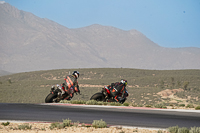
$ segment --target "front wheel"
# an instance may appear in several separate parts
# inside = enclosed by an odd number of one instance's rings
[[[101,93],[97,93],[93,95],[90,99],[91,100],[101,101],[105,101],[105,96]]]
[[[55,94],[50,93],[46,98],[45,101],[45,103],[52,103],[56,101],[57,95]]]

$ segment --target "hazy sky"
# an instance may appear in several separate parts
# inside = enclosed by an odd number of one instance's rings
[[[33,13],[37,16],[43,18],[47,18],[67,27],[68,28],[78,28],[88,26],[94,24],[98,24],[106,26],[112,26],[124,30],[128,30],[135,29],[141,32],[154,42],[161,46],[166,47],[200,47],[200,0],[4,0],[4,1],[21,10]]]

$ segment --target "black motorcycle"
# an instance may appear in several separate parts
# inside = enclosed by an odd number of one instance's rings
[[[66,93],[61,96],[62,93],[61,88],[58,84],[56,88],[54,87],[56,86],[52,86],[50,92],[45,99],[45,103],[57,103],[61,101],[62,100],[71,100],[74,95],[75,92],[73,88],[72,87],[67,90]],[[64,87],[63,85],[62,87]]]
[[[101,101],[106,102],[116,102],[112,96],[111,95],[110,91],[107,86],[104,86],[104,88],[102,88],[102,91],[94,94],[90,99],[91,100]],[[124,96],[125,96],[125,100],[121,103],[124,103],[126,99],[127,96],[128,98],[128,93],[126,90]]]

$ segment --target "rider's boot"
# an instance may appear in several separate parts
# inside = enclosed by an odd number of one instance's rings
[[[62,96],[61,92],[58,92],[57,102],[58,101],[59,102],[61,100]]]

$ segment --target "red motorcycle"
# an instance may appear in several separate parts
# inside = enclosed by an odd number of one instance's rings
[[[116,102],[113,97],[113,95],[112,97],[109,89],[107,86],[104,86],[104,88],[102,88],[102,91],[94,94],[90,99],[91,100],[101,101],[106,102]],[[123,102],[124,103],[126,99],[127,96],[128,98],[128,93],[126,90],[124,95],[125,99]],[[121,95],[120,93],[119,95]]]
[[[52,86],[50,92],[45,99],[45,103],[57,103],[61,101],[62,100],[71,100],[74,95],[75,92],[73,88],[72,87],[68,89],[65,93],[65,95],[64,93],[61,97],[62,91],[61,89],[62,89],[64,90],[63,86],[64,87],[63,85],[62,88],[59,86],[61,85],[57,85],[56,89],[55,86]]]

